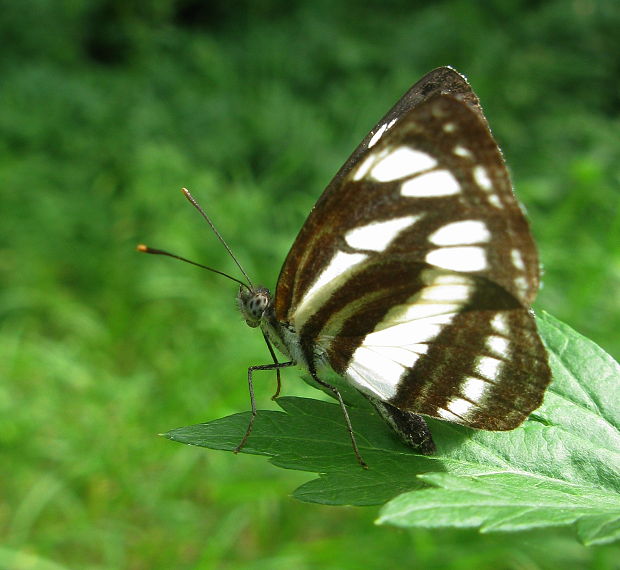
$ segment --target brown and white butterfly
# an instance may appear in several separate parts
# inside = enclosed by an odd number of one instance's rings
[[[520,425],[541,402],[551,374],[530,306],[539,288],[539,264],[536,248],[527,222],[515,197],[500,149],[494,141],[477,98],[464,77],[450,67],[436,68],[415,84],[365,137],[322,194],[299,233],[280,272],[274,296],[264,288],[242,283],[237,302],[248,325],[261,328],[267,341],[288,357],[286,362],[278,362],[270,345],[273,363],[248,369],[253,416],[239,451],[249,437],[256,411],[252,387],[252,371],[297,365],[307,370],[316,382],[331,391],[341,404],[358,462],[364,465],[342,397],[337,388],[324,381],[324,371],[333,370],[366,396],[396,432],[420,453],[432,453],[436,447],[421,414],[483,430],[510,430]]]

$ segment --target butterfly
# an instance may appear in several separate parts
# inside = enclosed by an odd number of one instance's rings
[[[412,86],[364,138],[326,188],[303,225],[281,269],[275,292],[239,281],[238,306],[248,326],[261,328],[274,362],[248,368],[252,408],[250,424],[236,451],[246,445],[256,414],[251,375],[257,370],[277,369],[279,394],[281,368],[296,365],[306,370],[317,384],[332,393],[340,404],[358,463],[365,466],[341,392],[325,380],[325,371],[333,371],[366,396],[394,431],[419,453],[430,454],[437,449],[423,415],[483,430],[512,430],[521,424],[540,404],[551,377],[546,355],[530,306],[539,288],[539,263],[536,247],[527,221],[513,191],[501,151],[492,136],[478,100],[465,78],[449,66],[433,70]],[[287,356],[286,362],[279,362],[271,345]],[[187,190],[186,195],[206,217]],[[139,246],[151,254],[163,252]]]

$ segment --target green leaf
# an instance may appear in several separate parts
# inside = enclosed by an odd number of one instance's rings
[[[369,469],[363,471],[356,462],[339,407],[335,403],[292,397],[277,399],[283,411],[259,411],[252,434],[242,452],[269,456],[272,463],[283,468],[320,473],[319,477],[300,486],[293,495],[300,500],[337,505],[384,505],[377,522],[407,527],[477,527],[482,532],[521,530],[552,526],[573,525],[584,544],[601,544],[620,539],[620,409],[618,405],[619,365],[603,350],[545,312],[538,320],[539,331],[548,349],[553,379],[542,406],[520,427],[510,432],[488,432],[471,430],[455,424],[428,419],[438,450],[433,457],[418,456],[401,444],[368,403],[354,391],[345,391],[358,444]],[[248,412],[197,425],[174,430],[165,435],[175,441],[216,449],[233,450],[241,440],[249,420]]]
[[[558,526],[578,523],[578,531],[583,541],[592,544],[612,541],[620,530],[618,497],[616,493],[586,485],[577,485],[528,473],[502,473],[463,477],[445,473],[433,473],[420,475],[421,479],[434,487],[403,494],[393,500],[383,509],[378,522],[407,527],[479,527],[481,532],[526,530],[531,528]]]

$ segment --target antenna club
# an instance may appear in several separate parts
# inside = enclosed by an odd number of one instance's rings
[[[204,211],[190,192],[187,188],[183,187],[181,191],[186,199],[193,205],[212,227],[212,223]]]
[[[140,252],[144,252],[147,253],[149,249],[145,244],[139,244],[136,246],[136,250]]]
[[[186,199],[187,199],[194,204],[195,200],[190,192],[187,188],[183,187],[182,189],[181,187],[181,191],[184,195]]]

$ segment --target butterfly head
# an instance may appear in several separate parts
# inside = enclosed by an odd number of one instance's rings
[[[237,297],[237,302],[240,310],[248,326],[253,328],[258,327],[265,312],[271,306],[272,298],[271,294],[268,289],[261,287],[252,288],[240,287]]]

